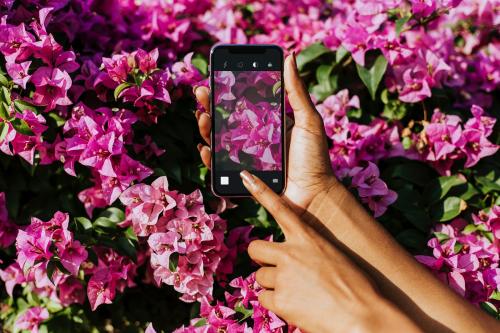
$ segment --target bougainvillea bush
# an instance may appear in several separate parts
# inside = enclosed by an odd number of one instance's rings
[[[200,141],[194,111],[201,108],[194,99],[193,86],[207,85],[207,54],[215,43],[273,43],[282,46],[287,54],[296,53],[299,70],[324,121],[333,171],[404,247],[446,284],[473,304],[499,319],[500,164],[498,154],[499,131],[495,124],[499,114],[500,54],[498,1],[470,0],[382,0],[322,1],[317,0],[233,1],[189,0],[170,1],[92,0],[0,0],[0,279],[0,326],[4,332],[155,332],[299,332],[258,303],[259,288],[252,273],[258,268],[246,255],[246,247],[253,238],[282,240],[282,233],[267,212],[250,199],[221,200],[209,193],[209,176],[196,147]]]

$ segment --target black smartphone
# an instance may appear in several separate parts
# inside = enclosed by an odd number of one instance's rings
[[[286,168],[285,147],[283,64],[283,50],[277,45],[237,45],[219,44],[212,48],[210,56],[210,75],[212,124],[211,141],[211,162],[212,190],[216,196],[248,196],[249,192],[245,189],[239,174],[243,170],[247,170],[260,178],[276,193],[282,193],[285,188],[285,172]]]

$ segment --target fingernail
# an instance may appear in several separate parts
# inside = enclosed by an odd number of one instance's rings
[[[200,86],[194,85],[193,88],[192,92],[193,90],[193,94],[197,95],[196,94],[196,89]]]
[[[256,183],[255,182],[255,177],[249,172],[245,170],[244,170],[240,172],[240,175],[243,180],[244,183],[246,183],[252,187],[254,187]]]
[[[202,115],[205,115],[209,118],[211,118],[210,114],[207,112],[203,112],[200,114],[200,118]]]

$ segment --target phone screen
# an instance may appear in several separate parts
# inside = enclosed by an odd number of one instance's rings
[[[239,196],[248,195],[239,175],[242,170],[248,170],[262,179],[276,192],[282,192],[284,185],[283,121],[282,50],[274,46],[250,46],[222,45],[213,49],[211,61],[212,113],[212,181],[215,194],[223,196]]]

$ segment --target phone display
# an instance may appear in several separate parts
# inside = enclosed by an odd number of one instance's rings
[[[240,45],[221,45],[214,48],[211,55],[212,119],[212,187],[215,194],[222,196],[243,196],[248,194],[242,183],[239,174],[242,170],[247,170],[262,178],[275,192],[281,192],[284,187],[283,109],[283,72],[282,67],[283,57],[281,49],[275,46],[259,45],[244,46]]]

